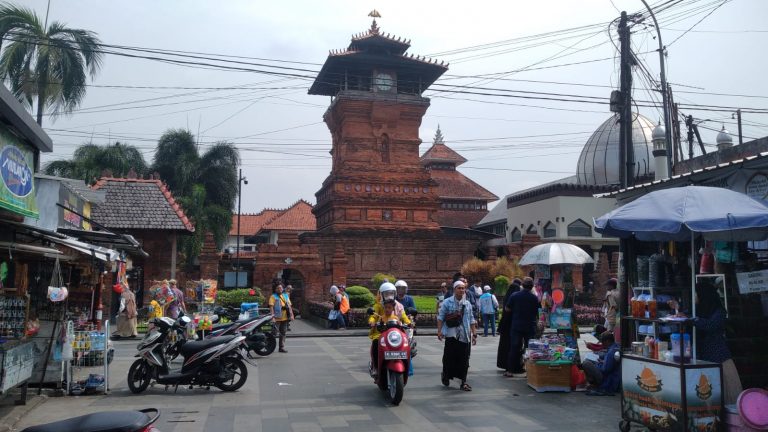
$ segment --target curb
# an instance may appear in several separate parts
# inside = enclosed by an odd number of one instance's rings
[[[15,430],[15,425],[17,424],[30,412],[47,401],[48,397],[44,395],[39,396],[37,395],[28,395],[27,403],[24,405],[14,406],[9,413],[0,418],[0,432],[9,432]]]

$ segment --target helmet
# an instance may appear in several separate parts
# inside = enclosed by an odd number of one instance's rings
[[[394,299],[396,293],[396,289],[395,285],[389,282],[385,282],[380,285],[379,292],[383,300],[390,299]]]
[[[395,287],[400,288],[398,287],[403,287],[407,289],[408,287],[407,283],[403,280],[399,280],[395,283]]]

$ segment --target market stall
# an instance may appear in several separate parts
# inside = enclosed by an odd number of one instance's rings
[[[564,283],[565,276],[571,272],[571,266],[579,266],[595,262],[592,258],[578,246],[564,243],[545,243],[532,248],[521,257],[518,266],[535,266],[537,283],[542,290],[541,294],[543,298],[540,314],[540,321],[544,327],[554,330],[556,334],[542,335],[541,339],[530,341],[526,354],[526,366],[528,385],[539,392],[552,391],[570,392],[572,385],[571,381],[572,367],[579,362],[578,347],[579,334],[573,315],[572,308],[576,293],[574,288]]]
[[[622,238],[625,274],[621,283],[624,297],[622,373],[621,430],[629,430],[631,421],[655,430],[685,431],[717,430],[722,422],[724,385],[721,364],[696,359],[697,333],[691,322],[697,317],[696,286],[696,241],[701,238],[734,240],[765,238],[768,231],[768,207],[742,194],[721,188],[689,186],[652,192],[595,220],[596,232]],[[689,274],[688,285],[680,277],[664,277],[663,288],[659,282],[659,273],[644,275],[636,258],[644,242],[668,242],[655,246],[661,254],[670,256],[662,262],[678,263],[677,274]],[[690,311],[687,317],[667,307],[678,303],[665,301],[663,294],[682,301]],[[688,249],[674,242],[688,242]]]

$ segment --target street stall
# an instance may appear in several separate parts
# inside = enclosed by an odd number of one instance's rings
[[[543,334],[540,339],[531,340],[526,351],[526,368],[528,385],[538,392],[556,391],[571,392],[571,384],[572,368],[579,362],[578,347],[579,335],[572,308],[576,293],[573,286],[568,286],[564,281],[574,265],[581,265],[593,263],[593,259],[587,253],[577,246],[564,243],[545,243],[532,248],[521,257],[518,266],[536,266],[537,284],[541,287],[544,300],[540,312],[540,320],[546,328],[553,329],[557,334]]]
[[[622,324],[622,360],[621,431],[629,431],[631,423],[637,423],[654,430],[677,431],[717,430],[721,428],[724,405],[725,382],[722,364],[697,359],[697,332],[692,321],[697,317],[696,284],[696,243],[702,239],[726,240],[763,239],[768,233],[768,207],[740,193],[713,187],[689,186],[651,192],[595,220],[596,232],[622,238],[625,273],[621,286],[624,297]],[[661,276],[659,270],[641,270],[645,260],[637,260],[638,252],[649,249],[662,256],[661,263],[673,274]],[[691,312],[686,316],[677,309],[679,300]],[[688,248],[678,246],[680,242],[689,242]]]

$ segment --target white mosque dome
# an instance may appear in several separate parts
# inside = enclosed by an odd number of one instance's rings
[[[620,183],[619,170],[619,145],[620,125],[618,121],[618,115],[614,115],[599,126],[586,143],[579,157],[577,168],[578,183],[588,185],[608,185]],[[634,117],[632,134],[634,151],[634,178],[645,177],[652,177],[654,173],[653,150],[652,136],[655,125],[651,120],[637,113],[633,113]]]

